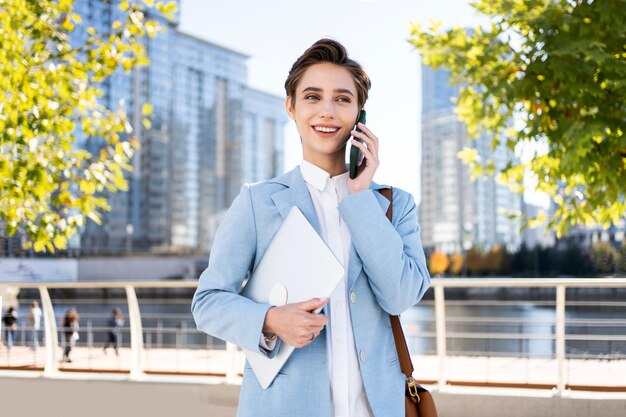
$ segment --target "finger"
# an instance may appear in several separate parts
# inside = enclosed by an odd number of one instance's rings
[[[312,320],[305,324],[311,328],[316,328],[320,330],[326,325],[327,325],[329,321],[328,317],[324,316],[325,315],[322,315],[314,317],[313,316]]]
[[[362,163],[365,158],[364,154],[363,153],[362,151],[360,154],[359,163],[358,161],[358,166],[361,167],[362,165]]]
[[[373,153],[362,143],[358,142],[357,140],[353,139],[352,142],[353,145],[358,147],[362,152],[365,159],[368,160],[373,161],[371,162],[377,161],[377,158],[375,158]]]
[[[371,132],[365,125],[361,124],[357,125],[362,131],[370,142],[374,144],[374,146],[378,146],[378,141],[379,141],[378,137]]]
[[[350,132],[353,137],[357,137],[363,140],[368,144],[373,143],[373,140],[363,132],[359,132],[359,131],[354,130]]]
[[[376,141],[378,140],[377,136],[372,133],[371,130],[369,130],[367,126],[362,123],[358,123],[357,127],[367,134],[368,137],[370,137]]]
[[[303,346],[306,345],[314,340],[316,336],[315,332],[309,331],[300,334],[298,338],[299,343],[303,345]]]
[[[310,333],[313,333],[318,334],[323,330],[325,326],[321,325],[323,326],[310,326],[308,329]]]
[[[315,298],[299,303],[297,303],[297,306],[302,310],[309,312],[318,309],[322,307],[328,302],[328,298]]]
[[[327,324],[328,322],[328,317],[322,314],[309,314],[307,317],[306,325],[309,326],[323,326]]]
[[[378,147],[378,145],[376,141],[370,137],[369,137],[362,132],[359,132],[353,131],[354,135],[353,136],[363,140],[369,149],[373,152],[377,153]]]
[[[311,343],[312,343],[314,339],[311,339],[310,336],[306,338],[300,338],[298,341],[298,346],[294,346],[296,347],[301,348],[305,347]]]

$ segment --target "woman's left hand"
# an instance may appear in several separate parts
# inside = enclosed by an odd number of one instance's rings
[[[357,171],[357,176],[353,179],[348,178],[348,186],[351,192],[354,193],[364,190],[369,189],[375,173],[379,165],[378,150],[378,138],[363,124],[359,122],[358,126],[363,132],[352,131],[351,133],[354,137],[364,140],[363,144],[352,138],[352,146],[356,146],[360,149],[364,159]]]

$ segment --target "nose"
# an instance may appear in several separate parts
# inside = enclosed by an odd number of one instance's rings
[[[333,119],[334,117],[334,101],[330,100],[326,100],[328,101],[322,101],[321,104],[320,111],[320,115],[319,113],[320,118],[324,118]]]

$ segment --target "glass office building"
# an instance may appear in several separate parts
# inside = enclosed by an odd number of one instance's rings
[[[510,250],[519,247],[519,236],[517,222],[509,220],[503,212],[520,209],[520,196],[510,192],[507,187],[497,183],[493,177],[480,177],[472,183],[469,170],[456,155],[465,146],[475,147],[482,160],[493,159],[497,168],[504,167],[509,156],[506,149],[501,147],[494,151],[490,149],[491,138],[484,134],[474,141],[468,140],[466,127],[456,117],[453,99],[458,96],[459,86],[450,86],[447,72],[443,70],[434,71],[426,66],[422,66],[422,148],[420,224],[422,228],[422,240],[425,248],[441,250],[448,253],[461,252],[465,243],[487,249],[496,244],[506,245]]]
[[[283,129],[287,119],[282,98],[251,89],[247,84],[247,55],[177,31],[177,22],[163,22],[168,30],[145,42],[151,64],[128,74],[121,72],[103,84],[105,105],[115,109],[122,98],[134,129],[133,134],[142,145],[133,158],[133,171],[128,173],[129,191],[109,195],[111,211],[104,214],[101,227],[90,221],[80,237],[80,252],[86,254],[115,254],[141,252],[183,254],[200,254],[208,252],[216,229],[225,211],[238,193],[242,183],[258,181],[279,174],[283,166]],[[74,9],[83,16],[83,25],[106,32],[118,13],[115,5],[97,0],[77,0]],[[141,107],[143,103],[152,103],[151,128],[146,130],[141,123]]]

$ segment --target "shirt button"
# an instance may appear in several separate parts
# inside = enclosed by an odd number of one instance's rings
[[[359,356],[359,357],[362,363],[363,362],[365,361],[365,355],[363,351],[360,351]]]
[[[353,290],[350,294],[350,300],[352,304],[353,302],[353,305],[356,301],[356,294]]]

